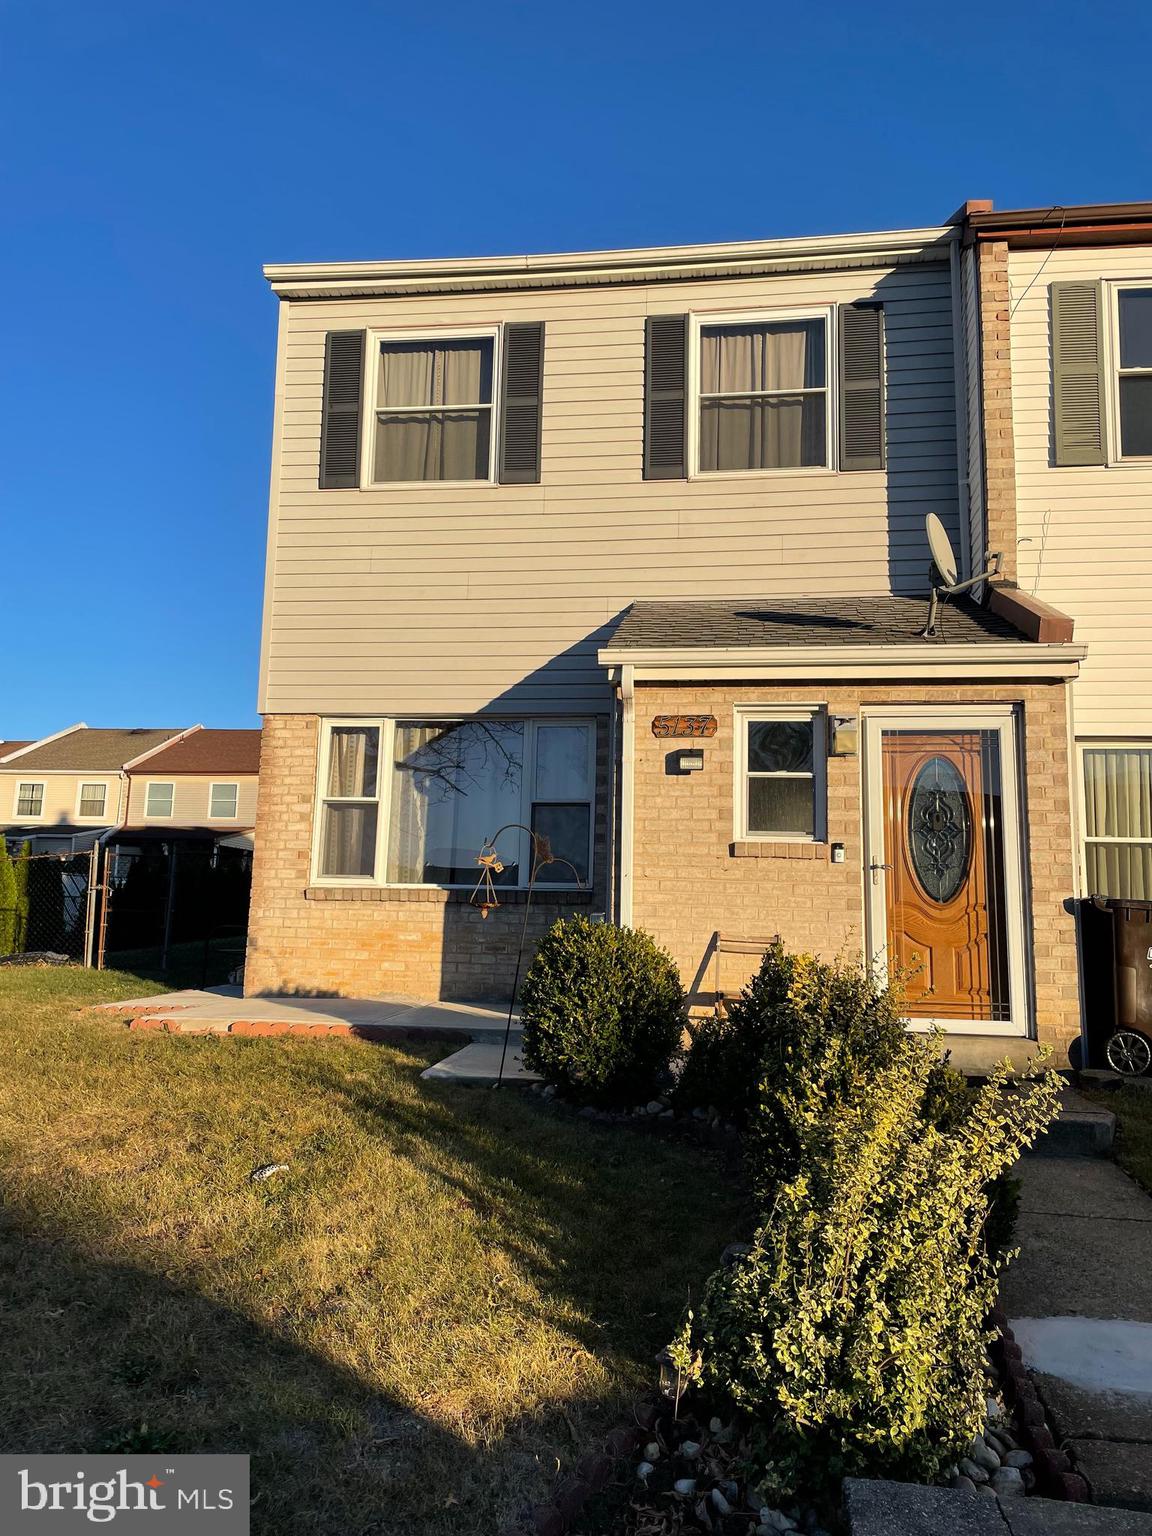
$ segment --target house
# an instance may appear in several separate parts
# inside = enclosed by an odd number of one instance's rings
[[[82,722],[33,742],[0,744],[0,833],[10,842],[31,842],[33,852],[79,853],[121,822],[127,805],[127,765],[180,734],[177,728],[93,729]]]
[[[980,297],[965,281],[966,217],[933,228],[718,245],[457,260],[286,265],[264,269],[280,305],[261,699],[265,735],[246,985],[250,993],[289,990],[479,999],[509,995],[533,863],[528,829],[546,837],[556,860],[539,869],[527,932],[535,939],[558,913],[581,912],[648,928],[676,959],[697,1009],[740,987],[770,935],[822,953],[875,956],[907,975],[913,1021],[984,1039],[1040,1037],[1064,1053],[1079,1031],[1069,798],[1069,700],[1085,651],[1063,613],[1008,583],[953,597],[927,637],[930,513],[954,548],[957,578],[979,577],[988,534],[980,408]],[[498,907],[484,914],[471,899],[481,847],[496,837]]]
[[[1071,694],[1078,888],[1086,895],[1152,899],[1152,606],[1148,599],[1152,560],[1152,203],[997,211],[985,202],[967,205],[963,251],[969,284],[979,288],[983,374],[982,426],[987,456],[987,518],[993,542],[1005,550],[1007,577],[1072,616],[1088,652]]]
[[[128,769],[128,793],[120,842],[200,840],[250,852],[255,825],[260,761],[260,730],[214,729],[196,726],[135,761]]]

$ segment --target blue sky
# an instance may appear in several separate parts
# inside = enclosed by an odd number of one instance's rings
[[[727,3],[423,4],[241,0],[0,0],[0,286],[0,416],[3,639],[0,738],[47,733],[80,718],[96,725],[254,724],[276,309],[259,273],[262,261],[448,255],[760,237],[935,223],[967,197],[992,196],[999,208],[1152,197],[1146,106],[1150,8],[1122,0],[1094,23],[1082,6]]]

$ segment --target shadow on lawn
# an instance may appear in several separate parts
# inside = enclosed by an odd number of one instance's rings
[[[621,1390],[609,1400],[536,1399],[485,1444],[472,1444],[290,1338],[294,1319],[286,1315],[283,1333],[145,1267],[151,1255],[162,1270],[165,1254],[142,1249],[140,1266],[104,1255],[100,1201],[87,1213],[96,1220],[79,1243],[48,1179],[5,1192],[0,1227],[0,1311],[5,1323],[0,1355],[0,1451],[247,1451],[253,1458],[253,1531],[265,1536],[448,1536],[496,1532],[513,1511],[546,1496],[560,1462],[568,1466],[620,1417],[621,1397],[650,1378],[649,1361],[674,1328],[688,1295],[715,1265],[719,1249],[738,1228],[743,1203],[730,1170],[714,1155],[555,1115],[518,1093],[417,1086],[416,1095],[381,1099],[338,1052],[284,1049],[286,1061],[347,1109],[366,1131],[451,1191],[482,1223],[484,1241],[513,1259],[541,1296],[534,1310],[602,1363]]]
[[[459,1528],[446,1492],[458,1499],[477,1474],[477,1452],[329,1361],[277,1337],[232,1309],[139,1268],[107,1262],[30,1227],[7,1205],[0,1230],[0,1284],[3,1288],[4,1346],[0,1356],[0,1452],[251,1452],[254,1532],[343,1533],[353,1536],[456,1532]]]
[[[685,1306],[717,1264],[722,1248],[751,1221],[751,1209],[737,1157],[665,1139],[653,1127],[605,1126],[569,1117],[514,1089],[427,1086],[415,1104],[374,1098],[368,1085],[333,1073],[327,1091],[341,1096],[366,1126],[447,1186],[483,1220],[493,1241],[529,1275],[542,1296],[565,1304],[567,1331],[591,1352],[626,1370],[625,1360],[645,1362],[636,1384],[651,1385],[654,1357],[678,1325]]]

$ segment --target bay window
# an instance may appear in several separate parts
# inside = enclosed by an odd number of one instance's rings
[[[547,840],[556,861],[541,868],[537,883],[567,887],[590,883],[594,788],[595,727],[589,721],[472,719],[460,721],[429,720],[332,723],[326,726],[322,746],[315,874],[320,881],[415,885],[472,886],[478,877],[477,857],[486,840],[512,822],[497,844],[504,868],[493,876],[498,885],[526,887],[531,871],[531,840],[525,827]]]

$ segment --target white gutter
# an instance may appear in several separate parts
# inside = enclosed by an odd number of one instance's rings
[[[1002,679],[1035,679],[1056,680],[1074,678],[1088,650],[1085,645],[1021,643],[821,646],[646,648],[602,648],[597,655],[602,667],[626,666],[634,681],[672,680],[690,682],[715,680],[780,681],[812,681],[920,679],[937,682]]]
[[[635,773],[635,719],[634,676],[632,664],[625,663],[620,666],[621,731],[620,825],[619,830],[619,904],[618,921],[621,926],[631,927],[633,918],[634,797]]]
[[[711,268],[738,273],[740,268],[758,269],[802,261],[911,257],[947,259],[947,250],[960,238],[959,226],[935,226],[917,229],[739,242],[598,251],[443,259],[265,264],[262,272],[277,295],[290,298],[313,297],[398,288],[440,290],[447,285],[486,287],[539,286],[543,283],[618,281],[631,277],[649,281],[707,273]]]

